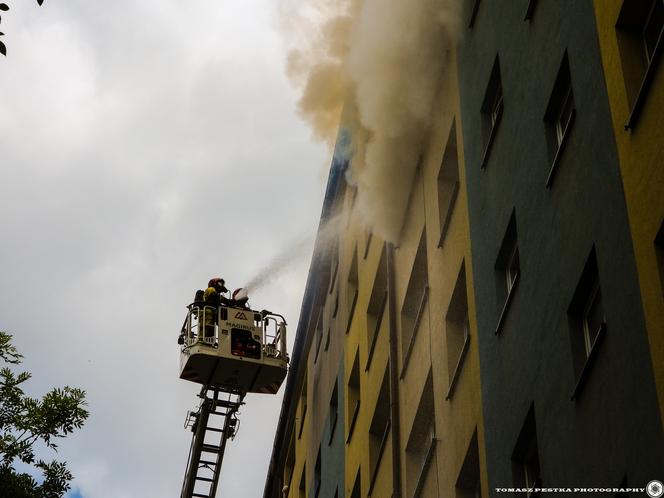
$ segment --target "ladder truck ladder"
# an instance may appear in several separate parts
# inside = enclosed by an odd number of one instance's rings
[[[193,434],[183,486],[180,498],[214,498],[215,496],[225,449],[228,439],[232,439],[236,433],[238,420],[236,415],[242,403],[246,393],[217,387],[203,386],[199,395],[202,400],[197,412],[189,412],[185,427],[191,427]]]

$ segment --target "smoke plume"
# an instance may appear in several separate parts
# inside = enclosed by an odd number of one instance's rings
[[[299,108],[305,119],[311,124],[314,136],[332,142],[340,125],[347,127],[351,134],[351,164],[347,180],[358,187],[357,203],[366,225],[376,234],[389,241],[397,242],[411,186],[430,126],[431,115],[440,89],[441,77],[448,61],[448,55],[456,40],[458,17],[458,0],[373,0],[353,1],[309,0],[306,4],[310,13],[305,31],[311,34],[308,44],[301,38],[289,58],[289,75],[302,91]]]
[[[306,255],[313,241],[314,236],[310,232],[297,239],[276,256],[269,264],[262,269],[243,287],[237,298],[240,299],[248,296],[254,291],[266,285],[282,274],[303,257]],[[319,249],[328,250],[336,240],[341,227],[341,215],[336,215],[332,217],[321,226],[316,236],[316,245]]]

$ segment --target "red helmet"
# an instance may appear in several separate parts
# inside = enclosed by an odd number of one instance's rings
[[[226,292],[229,290],[225,287],[225,283],[224,279],[217,277],[210,279],[208,283],[208,287],[213,287],[220,292]]]

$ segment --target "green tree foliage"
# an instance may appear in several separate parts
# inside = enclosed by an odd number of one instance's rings
[[[1,54],[6,56],[7,51],[6,46],[1,40],[0,43],[0,52]],[[9,8],[8,4],[4,3],[0,3],[0,12],[5,12],[9,10]],[[37,0],[37,2],[40,6],[42,5],[44,0]],[[4,33],[0,32],[0,36],[4,36]],[[0,17],[0,21],[1,23],[2,18],[1,14]]]
[[[68,387],[52,389],[39,400],[26,396],[21,386],[32,377],[29,372],[15,373],[5,365],[0,371],[0,497],[23,498],[59,498],[70,488],[71,474],[67,469],[65,462],[54,461],[47,463],[37,458],[33,448],[37,441],[56,452],[58,447],[55,441],[68,435],[82,426],[89,414],[85,407],[85,393],[82,389]],[[0,331],[0,359],[4,364],[19,365],[23,357],[11,343],[12,336]],[[16,461],[31,465],[40,470],[44,478],[41,484],[28,474],[18,472],[13,468]]]

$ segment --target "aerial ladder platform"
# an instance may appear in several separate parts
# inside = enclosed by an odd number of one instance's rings
[[[238,411],[243,403],[245,393],[226,391],[220,388],[203,386],[199,395],[202,401],[197,411],[189,413],[184,427],[190,427],[193,434],[181,497],[213,498],[215,496],[227,441],[233,439],[238,428]]]
[[[286,375],[288,366],[286,335],[286,321],[281,315],[265,310],[255,311],[243,306],[237,307],[230,305],[210,306],[203,302],[194,302],[188,306],[188,313],[181,332],[181,347],[180,378],[203,385],[198,396],[201,400],[197,410],[188,412],[185,427],[190,428],[193,434],[180,498],[215,498],[227,442],[235,437],[239,428],[239,410],[247,393],[276,394]]]

